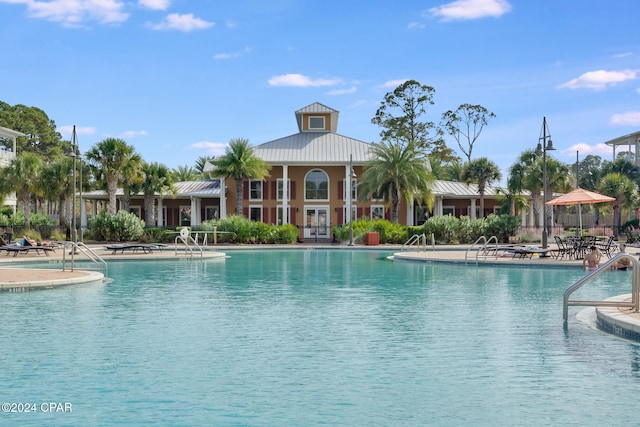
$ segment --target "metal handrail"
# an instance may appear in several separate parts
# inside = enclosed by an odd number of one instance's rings
[[[185,249],[185,253],[189,253],[190,257],[193,258],[193,251],[194,247],[199,251],[201,259],[203,256],[203,251],[202,247],[198,245],[197,241],[192,237],[190,233],[185,237],[180,234],[176,237],[174,241],[175,247],[175,253],[177,256],[178,250],[178,246],[179,242],[183,243]]]
[[[638,292],[640,288],[640,262],[634,257],[627,253],[618,253],[597,269],[584,277],[570,287],[564,292],[563,301],[563,319],[566,325],[568,318],[568,306],[594,306],[623,307],[629,307],[634,308],[637,313],[639,310],[639,297]],[[631,260],[632,276],[632,302],[622,301],[601,301],[579,300],[569,300],[570,296],[577,290],[597,277],[606,272],[618,262],[621,258],[627,258]]]
[[[493,235],[488,239],[483,235],[478,238],[467,250],[465,253],[465,264],[467,264],[468,258],[468,253],[471,251],[482,241],[484,242],[482,246],[476,249],[476,266],[478,263],[478,258],[481,256],[486,257],[491,256],[495,256],[497,259],[498,247],[498,241],[497,236]],[[489,249],[489,245],[493,242],[495,242],[495,246]],[[490,249],[495,255],[489,255]],[[482,255],[479,254],[482,253]]]
[[[108,267],[106,262],[92,249],[82,242],[63,242],[63,249],[62,270],[66,272],[66,265],[67,261],[66,257],[67,253],[67,247],[70,247],[71,260],[69,261],[71,266],[70,270],[74,272],[75,266],[75,255],[79,253],[79,252],[83,254],[96,265],[95,270],[99,270],[101,266],[104,268],[104,276],[107,277]],[[91,270],[94,268],[84,268],[87,270]]]
[[[487,241],[486,237],[484,235],[479,237],[478,238],[466,251],[465,254],[465,265],[467,264],[468,254],[476,245],[482,241],[484,242],[482,246],[486,245]]]
[[[427,245],[426,244],[426,237],[425,233],[423,233],[419,235],[414,235],[404,243],[401,249],[401,250],[405,250],[405,248],[407,248],[416,244],[417,243],[419,249],[423,244],[426,252],[426,250]]]

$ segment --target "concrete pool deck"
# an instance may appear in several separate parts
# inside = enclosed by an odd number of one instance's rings
[[[483,264],[496,265],[538,266],[582,268],[582,260],[556,259],[552,257],[541,257],[537,254],[530,258],[526,257],[500,256],[476,257],[476,253],[467,251],[468,246],[446,246],[430,247],[425,250],[403,251],[403,246],[395,245],[363,246],[359,245],[352,247],[336,244],[324,244],[317,245],[307,244],[302,245],[221,245],[214,247],[207,247],[202,257],[208,259],[224,259],[226,250],[297,249],[305,250],[314,249],[361,249],[376,250],[393,254],[394,259],[411,262],[442,262],[464,264],[471,266]],[[60,263],[65,256],[68,262],[69,256],[61,248],[47,255],[34,253],[20,254],[15,257],[0,255],[0,290],[24,290],[104,281],[104,275],[100,272],[83,270],[77,268],[73,271],[64,271],[56,269],[34,269],[24,265],[30,262],[43,262]],[[601,307],[596,309],[598,321],[603,323],[613,334],[624,336],[632,336],[640,341],[640,314],[628,308]],[[157,250],[150,253],[136,252],[132,251],[114,254],[103,245],[90,245],[104,260],[167,260],[179,258],[184,259],[189,257],[180,251],[176,256],[175,247],[169,246],[161,251]],[[630,294],[611,297],[613,299],[631,300]],[[75,260],[80,261],[87,258],[81,255],[76,255]],[[13,267],[17,263],[21,263],[21,267]]]

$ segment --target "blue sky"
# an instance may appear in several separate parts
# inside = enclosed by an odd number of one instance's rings
[[[472,157],[488,156],[506,172],[523,150],[536,148],[545,115],[556,150],[550,155],[569,164],[591,153],[610,160],[613,151],[601,143],[640,129],[640,32],[637,27],[640,5],[636,0],[544,0],[372,1],[240,0],[235,1],[189,0],[0,0],[0,35],[4,60],[0,72],[0,101],[39,107],[47,113],[67,140],[74,124],[82,151],[106,137],[120,137],[133,145],[146,161],[158,161],[170,167],[193,164],[200,155],[220,155],[230,139],[243,137],[255,145],[298,132],[293,111],[317,101],[341,112],[338,133],[369,142],[378,141],[380,129],[370,122],[384,95],[409,78],[435,88],[434,102],[426,118],[439,123],[441,114],[464,103],[479,104],[496,114],[475,144]],[[446,143],[459,152],[453,138]]]

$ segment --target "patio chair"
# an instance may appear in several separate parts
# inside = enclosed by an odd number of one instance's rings
[[[596,243],[596,247],[600,250],[601,253],[605,254],[609,258],[611,258],[612,254],[612,252],[614,252],[616,247],[615,242],[615,238],[612,234],[607,240],[605,243]]]
[[[573,255],[573,247],[571,247],[567,246],[560,236],[555,235],[557,236],[554,236],[555,241],[558,248],[556,252],[555,251],[556,259],[564,259],[565,255],[568,259],[572,259]]]

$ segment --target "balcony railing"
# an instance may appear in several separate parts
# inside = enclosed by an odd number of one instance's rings
[[[0,149],[0,167],[8,167],[11,162],[16,157],[14,152],[5,150],[4,149]]]

